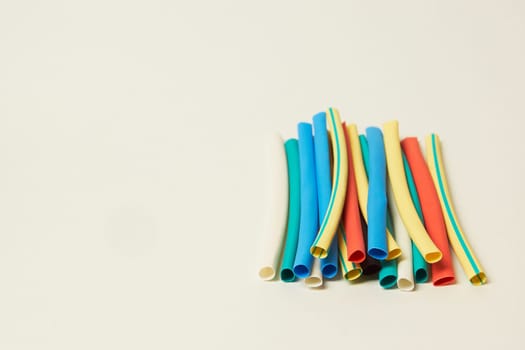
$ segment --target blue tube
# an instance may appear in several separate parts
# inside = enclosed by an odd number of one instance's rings
[[[379,272],[379,282],[380,286],[387,289],[395,287],[397,283],[397,259],[387,261],[387,260],[380,261],[381,266],[381,270]],[[368,142],[366,136],[360,135],[359,137],[362,153],[365,169],[367,176],[369,171],[369,155]],[[394,235],[394,231],[391,218],[390,217],[390,213],[387,209],[387,218],[386,225],[392,234]]]
[[[386,185],[386,159],[382,131],[378,128],[374,127],[370,127],[366,129],[369,148],[369,185],[367,209],[368,213],[368,254],[373,257],[379,260],[384,260],[388,255],[388,251],[386,231],[387,204]]]
[[[412,243],[413,272],[414,274],[416,283],[424,283],[428,281],[429,277],[429,267],[422,255],[413,242]],[[409,164],[404,153],[403,152],[403,157],[404,167],[411,196],[413,202],[419,217],[424,224],[424,220],[418,194],[417,191]]]
[[[294,272],[297,277],[301,278],[305,278],[310,275],[313,261],[313,257],[310,253],[310,248],[316,236],[319,224],[318,221],[318,205],[314,148],[312,132],[312,125],[308,123],[298,123],[299,147],[300,172],[301,192],[301,208],[300,219],[299,240],[294,265]]]
[[[293,271],[293,267],[297,249],[300,221],[300,174],[299,151],[297,139],[290,139],[285,142],[285,147],[287,159],[289,182],[289,204],[287,228],[286,240],[280,272],[281,280],[285,282],[292,282],[296,279]]]
[[[329,204],[332,188],[331,177],[330,152],[327,128],[326,125],[326,112],[320,112],[313,117],[315,158],[317,181],[318,207],[319,219],[324,218],[326,212]],[[321,260],[321,270],[324,277],[328,278],[332,278],[336,276],[338,272],[338,246],[337,235],[331,242],[327,257]]]

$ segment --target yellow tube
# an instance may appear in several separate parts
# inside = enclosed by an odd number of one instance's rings
[[[347,248],[345,236],[341,227],[341,225],[338,230],[338,237],[339,243],[338,241],[339,251],[339,259],[341,266],[343,277],[349,281],[352,281],[358,278],[362,275],[362,269],[360,265],[352,262],[348,261],[346,257],[348,256],[347,252]]]
[[[474,285],[481,285],[487,282],[486,276],[465,236],[457,218],[450,194],[443,164],[439,137],[433,134],[426,137],[426,142],[427,162],[438,193],[447,229],[448,237],[453,249],[459,260],[462,267],[470,281]]]
[[[326,258],[328,254],[328,250],[337,232],[345,201],[347,185],[348,169],[348,162],[346,145],[344,132],[338,110],[330,107],[327,113],[329,127],[332,131],[330,132],[333,154],[333,161],[332,190],[328,207],[316,238],[314,241],[310,251],[313,256],[319,258]]]
[[[362,214],[366,222],[368,222],[367,210],[368,192],[368,180],[363,161],[357,128],[356,124],[348,124],[347,129],[352,153],[353,165],[357,185],[358,199]],[[385,260],[391,260],[399,257],[403,253],[393,237],[390,231],[387,229],[388,256]]]
[[[407,231],[424,258],[429,263],[434,263],[439,261],[443,257],[441,252],[430,238],[414,207],[410,194],[406,179],[399,137],[398,121],[392,121],[384,124],[383,128],[387,165],[390,182],[391,183],[397,208]]]

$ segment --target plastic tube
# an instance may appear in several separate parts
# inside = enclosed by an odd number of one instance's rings
[[[384,136],[386,156],[388,171],[390,177],[396,205],[405,226],[410,236],[428,263],[434,263],[438,261],[442,258],[442,254],[430,238],[426,230],[418,216],[411,199],[410,194],[406,180],[399,137],[398,121],[392,121],[384,124]]]
[[[419,251],[413,242],[412,243],[413,269],[416,283],[424,283],[428,281],[429,277],[429,269],[428,265]],[[406,175],[410,193],[412,201],[420,219],[424,224],[422,211],[417,192],[410,168],[408,163],[404,154],[403,155],[403,159],[404,167]]]
[[[358,278],[362,275],[363,271],[360,265],[347,260],[348,253],[347,250],[347,243],[344,231],[341,225],[338,232],[338,237],[339,259],[343,275],[344,278],[350,281],[356,280]]]
[[[397,241],[404,253],[397,261],[397,285],[400,290],[405,291],[410,291],[414,289],[414,276],[413,274],[411,240],[403,224],[400,216],[398,210],[392,207],[392,218],[393,226],[395,229]],[[391,186],[388,186],[389,198],[393,202],[393,194]]]
[[[380,261],[381,268],[379,272],[379,282],[380,286],[386,289],[394,287],[396,285],[397,277],[397,259],[390,260],[386,260]],[[367,177],[367,179],[370,171],[370,164],[369,147],[367,138],[363,135],[359,135],[359,139],[361,147],[363,161]],[[387,206],[387,213],[386,227],[389,231],[394,237],[395,234],[390,217],[389,211]]]
[[[457,255],[461,265],[470,281],[474,285],[481,285],[487,282],[486,276],[463,232],[456,215],[451,199],[442,159],[442,154],[438,135],[433,134],[426,137],[427,162],[434,181],[435,185],[438,190],[439,197],[446,224],[448,236],[455,253]]]
[[[258,275],[261,280],[273,280],[278,268],[282,245],[286,228],[288,209],[288,182],[287,163],[285,150],[282,138],[277,133],[268,138],[265,155],[266,164],[265,169],[266,173],[265,204],[265,212],[263,228],[261,240],[259,245]]]
[[[311,254],[318,258],[327,258],[329,248],[338,228],[345,200],[347,181],[347,173],[348,169],[345,138],[338,110],[329,107],[328,114],[328,118],[331,131],[332,148],[333,152],[334,166],[331,196],[327,210],[323,219],[318,233],[310,250]]]
[[[363,275],[374,275],[381,271],[381,264],[378,260],[371,257],[371,256],[367,255],[365,260],[361,263],[361,267],[363,271]],[[363,230],[363,234],[365,241],[366,243],[367,241],[368,232],[366,223],[364,222],[364,218],[361,218]]]
[[[330,152],[326,120],[326,113],[322,112],[317,114],[313,117],[314,133],[314,145],[317,181],[318,207],[319,218],[324,217],[327,211],[331,194],[331,181],[330,177],[331,173],[330,156]],[[329,248],[327,257],[321,260],[321,271],[323,276],[327,278],[332,278],[336,276],[338,272],[338,257],[337,238],[332,240]]]
[[[297,277],[301,278],[305,278],[310,275],[313,261],[313,258],[309,250],[318,228],[318,213],[316,175],[315,165],[314,146],[311,123],[298,123],[299,145],[300,174],[301,190],[301,206],[300,221],[299,238],[296,255],[294,263],[294,272]]]
[[[375,127],[370,127],[366,129],[369,147],[368,159],[369,157],[369,183],[367,209],[368,215],[368,254],[374,258],[380,260],[384,260],[388,254],[386,232],[387,202],[386,187],[386,163],[383,137],[380,129]]]
[[[361,147],[356,125],[354,123],[347,126],[348,135],[351,145],[351,149],[356,181],[359,205],[363,217],[366,223],[368,219],[367,213],[368,189],[368,181],[361,153]],[[401,255],[401,250],[395,241],[391,233],[387,229],[388,253],[387,260],[395,259]]]
[[[285,142],[285,146],[288,168],[289,199],[288,218],[286,240],[281,267],[280,274],[281,280],[285,282],[291,282],[295,280],[295,275],[293,271],[293,266],[297,248],[299,234],[300,212],[300,175],[299,152],[299,148],[297,139],[290,139]]]
[[[405,138],[401,143],[412,173],[421,205],[424,219],[424,224],[431,238],[443,255],[442,259],[438,262],[431,265],[432,277],[433,286],[442,286],[454,283],[455,277],[452,258],[449,246],[445,224],[438,195],[431,175],[419,146],[418,138],[412,137],[410,138]]]
[[[323,284],[323,276],[321,270],[321,264],[320,259],[315,258],[313,262],[311,274],[307,277],[304,280],[305,285],[310,288],[318,288],[322,286]]]
[[[366,256],[365,247],[361,222],[361,217],[357,194],[357,186],[356,182],[353,158],[349,139],[348,130],[343,122],[345,133],[345,139],[347,148],[348,164],[348,182],[344,208],[342,218],[342,229],[345,236],[347,255],[344,255],[349,262],[360,263],[364,261]]]

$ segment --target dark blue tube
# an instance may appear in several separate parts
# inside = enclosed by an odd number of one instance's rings
[[[388,251],[386,231],[387,203],[386,178],[386,161],[383,137],[381,130],[375,127],[368,127],[366,131],[369,149],[369,187],[367,208],[368,214],[368,254],[374,258],[380,260],[384,260],[388,255]]]
[[[301,278],[305,278],[310,275],[313,261],[313,257],[310,253],[310,248],[315,238],[318,228],[318,206],[314,145],[312,133],[312,125],[308,123],[298,123],[299,147],[300,174],[301,190],[301,206],[300,221],[299,238],[294,265],[294,272],[297,277]]]
[[[328,135],[326,124],[326,113],[322,112],[317,114],[313,117],[315,158],[317,186],[319,220],[323,220],[329,204],[332,188],[331,177],[330,154]],[[328,278],[332,278],[336,276],[338,271],[338,245],[337,236],[334,236],[329,249],[327,257],[321,260],[321,270],[324,277]]]

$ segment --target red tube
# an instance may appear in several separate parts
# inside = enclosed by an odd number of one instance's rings
[[[347,260],[356,263],[362,263],[366,257],[366,253],[363,235],[359,205],[358,201],[357,186],[355,177],[354,168],[348,131],[345,124],[343,122],[343,127],[345,135],[348,159],[348,182],[345,203],[342,216],[343,227],[346,238],[348,255]]]
[[[431,175],[426,162],[421,152],[418,140],[414,137],[404,138],[401,144],[406,155],[414,180],[421,204],[425,226],[431,238],[443,255],[442,259],[438,262],[430,265],[432,273],[432,281],[434,286],[444,286],[455,282],[455,276],[445,223],[438,195]]]

